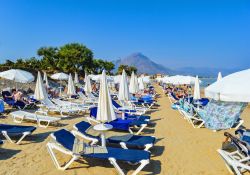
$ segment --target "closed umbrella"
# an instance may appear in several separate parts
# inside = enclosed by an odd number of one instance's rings
[[[75,72],[74,83],[77,84],[79,83],[78,75],[77,72]]]
[[[68,83],[67,95],[75,95],[76,93],[75,87],[71,74],[69,74]]]
[[[220,71],[218,74],[217,81],[221,80],[222,79],[222,75]]]
[[[38,74],[36,84],[34,95],[34,98],[37,100],[43,100],[48,98],[47,92],[46,92],[41,76],[41,74],[38,70]]]
[[[89,76],[85,74],[85,82],[84,91],[87,93],[91,93],[92,91],[91,83],[90,78]]]
[[[49,87],[49,86],[47,74],[45,71],[44,73],[43,82],[44,80],[47,88]]]
[[[133,94],[136,94],[139,90],[138,80],[136,75],[134,73],[133,71],[130,79],[129,92]]]
[[[95,126],[94,129],[99,130],[99,131],[104,131],[112,128],[112,126],[107,124],[103,124],[106,122],[112,121],[116,119],[116,117],[113,106],[109,90],[107,81],[106,74],[105,70],[103,70],[100,83],[99,97],[98,102],[97,116],[96,119],[97,120],[101,122],[101,124]],[[103,132],[102,132],[101,138],[102,136],[102,145],[105,146],[105,137]]]
[[[249,92],[250,86],[250,69],[249,69],[241,71],[237,72],[236,72],[227,76],[226,76],[219,81],[217,81],[206,88],[205,89],[205,96],[209,98],[212,98],[216,100],[236,102],[250,102],[250,90]]]
[[[139,90],[144,90],[145,87],[144,86],[143,79],[141,78],[138,79],[139,85]]]
[[[30,73],[26,71],[18,69],[11,69],[0,73],[0,77],[6,79],[21,83],[29,83],[33,81],[34,81],[34,76]]]
[[[198,76],[196,76],[194,90],[194,94],[193,98],[196,100],[199,100],[200,98],[200,87],[199,80]]]
[[[123,70],[120,82],[118,97],[118,100],[123,101],[121,102],[127,101],[131,100],[130,99],[129,89],[127,80],[127,76],[125,70]]]

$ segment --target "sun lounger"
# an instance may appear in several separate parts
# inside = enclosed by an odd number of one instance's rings
[[[241,175],[246,171],[250,171],[250,167],[249,163],[250,159],[249,152],[250,154],[249,148],[250,148],[249,144],[233,136],[229,133],[225,132],[224,135],[228,138],[225,140],[231,141],[231,143],[235,145],[236,149],[236,151],[232,151],[232,152],[226,150],[220,149],[217,150],[218,152],[225,162],[226,166],[231,173],[234,174]]]
[[[155,137],[153,136],[141,136],[129,134],[130,135],[120,136],[115,136],[107,138],[106,141],[108,143],[116,145],[120,145],[121,147],[125,149],[132,148],[136,148],[143,149],[146,151],[147,151],[151,148],[152,148],[155,142]],[[83,121],[75,125],[74,126],[75,131],[74,129],[72,132],[74,135],[77,135],[83,138],[91,141],[91,145],[93,145],[102,139],[98,136],[94,136],[87,133],[87,131],[90,127],[91,129],[91,124],[88,123],[84,121]]]
[[[148,109],[144,107],[133,107],[131,106],[123,107],[120,105],[114,100],[112,100],[112,103],[114,107],[117,112],[120,111],[120,112],[122,111],[130,114],[139,115],[144,115]]]
[[[74,103],[69,101],[65,101],[58,99],[52,99],[53,102],[57,105],[61,107],[72,109],[78,110],[78,112],[85,112],[85,111],[90,109],[91,108],[96,106],[87,104],[82,104]]]
[[[64,113],[71,114],[78,113],[78,110],[76,109],[72,109],[60,106],[57,105],[52,102],[47,98],[48,99],[41,100],[42,106],[46,108],[49,111],[55,112],[59,112],[60,113],[62,117],[67,117],[69,116],[65,116]]]
[[[115,168],[118,173],[118,174],[125,175],[125,174],[118,164],[117,161],[126,162],[136,164],[140,164],[136,170],[134,171],[132,175],[136,175],[137,174],[148,164],[149,164],[150,158],[150,153],[146,151],[140,150],[134,150],[117,148],[107,147],[103,148],[107,150],[107,152],[99,153],[89,153],[86,151],[89,146],[85,146],[82,143],[82,147],[84,147],[82,152],[78,153],[79,152],[74,152],[74,144],[77,139],[76,138],[72,133],[64,129],[62,129],[51,134],[51,138],[52,137],[54,141],[47,144],[47,147],[53,161],[56,167],[61,170],[66,170],[72,163],[80,158],[92,158],[96,160],[98,159],[102,161],[105,160],[109,160],[110,162]],[[53,151],[54,149],[61,152],[62,153],[69,155],[72,157],[68,163],[67,163],[63,166],[60,165]]]
[[[34,113],[32,113],[24,111],[18,110],[20,111],[15,111],[10,113],[10,114],[12,117],[14,121],[14,122],[19,123],[20,123],[24,120],[29,120],[36,121],[39,127],[45,127],[45,128],[49,126],[50,123],[54,123],[59,121],[60,119],[61,118],[52,117],[45,115],[38,114],[42,111],[37,111]]]
[[[89,98],[85,96],[82,92],[78,92],[78,94],[81,100],[82,99],[85,105],[86,104],[97,104],[98,103],[98,99],[96,98]]]
[[[0,149],[4,143],[1,139],[0,142]]]
[[[4,124],[0,124],[0,131],[2,134],[9,142],[14,143],[15,143],[10,137],[13,136],[20,136],[19,140],[16,143],[17,144],[19,144],[26,136],[31,134],[32,132],[36,130],[36,127],[30,126],[26,126],[12,125]]]
[[[132,128],[139,128],[139,129],[136,133],[136,135],[140,134],[143,129],[148,125],[148,121],[137,120],[133,119],[126,119],[117,118],[117,119],[107,123],[113,126],[113,129],[123,131],[128,131],[132,134],[134,134]],[[90,116],[86,118],[90,124],[92,121],[96,123],[100,123],[96,120],[97,112],[97,107],[93,107],[95,108],[91,108],[90,112]]]

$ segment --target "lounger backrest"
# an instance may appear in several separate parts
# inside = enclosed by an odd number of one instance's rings
[[[53,133],[53,135],[57,142],[67,149],[71,151],[73,150],[73,148],[75,137],[72,133],[64,129],[60,129],[62,130],[59,130]]]
[[[92,117],[96,118],[97,114],[97,107],[94,107],[90,109],[90,117]]]
[[[75,126],[78,128],[81,128],[81,132],[86,132],[91,126],[91,124],[87,122],[83,121],[79,123],[78,122]]]
[[[11,93],[8,91],[2,91],[2,95],[5,100],[6,96],[11,96]]]
[[[241,114],[246,107],[247,105],[247,103],[235,102],[227,102],[211,100],[204,108],[205,109],[201,112],[199,112],[200,116],[205,122],[205,126],[208,128],[216,130],[221,129],[227,129],[232,127],[238,120],[239,119]]]
[[[55,104],[50,101],[52,100],[50,100],[47,98],[43,100],[40,101],[47,106],[51,107],[55,107]]]
[[[113,107],[114,106],[116,107],[114,108],[118,108],[117,109],[121,107],[115,100],[112,100]]]

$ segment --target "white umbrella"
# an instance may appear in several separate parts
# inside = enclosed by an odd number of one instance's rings
[[[100,87],[98,103],[97,115],[96,120],[100,121],[102,124],[97,125],[93,128],[100,131],[110,130],[112,127],[113,126],[106,124],[103,123],[106,122],[112,121],[116,119],[116,114],[115,114],[111,98],[109,90],[107,81],[106,74],[105,70],[103,70],[102,75],[100,82]],[[101,135],[102,141],[102,146],[105,146],[105,137],[103,131]]]
[[[218,74],[217,81],[221,80],[222,79],[222,75],[220,71]]]
[[[62,72],[60,73],[56,73],[51,76],[52,79],[59,80],[66,80],[70,77],[68,75]]]
[[[49,87],[49,85],[48,80],[46,72],[44,72],[43,82],[44,80],[47,88]]]
[[[133,94],[136,94],[139,90],[138,80],[136,75],[134,73],[133,71],[130,79],[129,92]]]
[[[187,85],[195,84],[195,80],[196,78],[191,76],[187,76],[177,75],[176,76],[166,77],[163,79],[164,83],[167,83],[176,85],[189,84]],[[199,82],[201,82],[200,80]]]
[[[90,78],[89,76],[85,74],[85,84],[84,91],[87,93],[91,93],[92,91],[91,83]]]
[[[139,90],[144,90],[145,87],[144,86],[143,79],[141,78],[138,79],[139,85]]]
[[[78,75],[76,71],[75,73],[74,82],[75,84],[79,83]]]
[[[37,100],[43,100],[48,98],[47,92],[46,92],[41,76],[41,74],[38,70],[38,74],[36,84],[34,95],[34,98]]]
[[[118,100],[123,101],[129,101],[130,99],[129,89],[128,85],[127,78],[125,70],[123,70],[121,80],[120,79],[119,91],[118,96]]]
[[[225,77],[219,81],[217,81],[206,88],[205,89],[205,96],[217,100],[225,101],[240,102],[250,102],[250,90],[249,92],[250,86],[250,68],[246,70],[240,71],[229,75]]]
[[[34,81],[34,76],[30,73],[26,71],[18,69],[11,69],[0,73],[0,77],[5,79],[12,80],[16,82],[23,83],[29,83],[33,81]]]
[[[200,88],[199,79],[197,75],[196,77],[194,89],[194,94],[193,98],[196,100],[199,100],[200,98]]]
[[[69,74],[68,84],[67,95],[75,95],[76,93],[75,87],[71,74]]]

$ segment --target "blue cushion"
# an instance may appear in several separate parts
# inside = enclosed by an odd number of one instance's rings
[[[99,137],[98,136],[94,136],[89,134],[86,132],[91,126],[91,124],[87,122],[83,121],[81,122],[76,124],[75,126],[78,130],[80,132],[89,137],[99,139]]]
[[[14,134],[18,135],[23,133],[24,132],[31,132],[31,133],[36,130],[36,127],[30,126],[26,126],[12,125],[4,124],[0,124],[0,133],[1,131],[5,131],[9,134]]]

